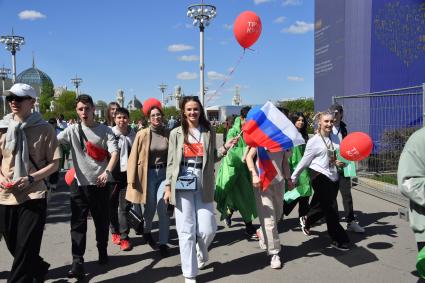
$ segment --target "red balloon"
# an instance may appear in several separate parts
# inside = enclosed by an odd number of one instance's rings
[[[372,151],[373,145],[372,139],[366,133],[360,132],[353,132],[346,136],[342,141],[340,145],[340,153],[342,157],[348,160],[353,161],[359,161],[364,159],[368,157]]]
[[[258,147],[258,145],[255,141],[255,140],[251,138],[251,137],[248,133],[244,131],[243,134],[243,138],[245,142],[248,146],[254,147]]]
[[[260,18],[254,12],[250,11],[245,11],[239,15],[236,19],[234,23],[234,29],[233,29],[235,37],[239,44],[244,48],[248,48],[256,42],[260,36],[262,30],[262,26]]]
[[[75,176],[75,170],[76,169],[72,168],[68,170],[65,175],[65,182],[66,182],[68,186],[72,186],[71,185],[74,180]]]
[[[158,99],[154,98],[148,98],[143,104],[143,112],[146,117],[148,116],[148,112],[149,112],[151,108],[155,106],[162,110],[162,105],[160,101]]]

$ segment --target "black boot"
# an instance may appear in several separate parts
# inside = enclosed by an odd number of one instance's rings
[[[71,268],[68,272],[67,277],[70,278],[74,278],[81,279],[85,277],[85,273],[84,268],[83,261],[73,261]]]
[[[144,233],[143,236],[144,242],[150,245],[152,249],[156,249],[157,247],[157,245],[155,241],[152,237],[151,233]]]
[[[50,265],[50,264],[46,262],[41,258],[40,259],[40,263],[36,271],[36,275],[35,273],[33,282],[36,283],[40,283],[45,282],[45,278],[48,272]]]
[[[99,255],[98,262],[100,265],[104,265],[108,263],[109,262],[108,253],[107,255],[107,250],[105,249],[100,249],[99,251]]]
[[[169,249],[167,245],[165,244],[160,244],[159,246],[159,250],[161,257],[163,257],[164,258],[169,256]]]

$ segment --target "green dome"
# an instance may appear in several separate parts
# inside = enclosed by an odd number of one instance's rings
[[[40,88],[43,84],[47,83],[51,85],[53,85],[53,83],[51,79],[47,74],[33,66],[32,68],[29,68],[25,70],[18,75],[16,79],[16,82],[21,83],[23,83],[31,85],[38,85]]]

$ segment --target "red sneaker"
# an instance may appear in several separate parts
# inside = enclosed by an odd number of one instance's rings
[[[121,242],[120,247],[122,251],[128,251],[132,250],[132,245],[128,239],[122,239]]]
[[[120,245],[121,241],[120,236],[120,234],[112,233],[112,242],[117,245]]]

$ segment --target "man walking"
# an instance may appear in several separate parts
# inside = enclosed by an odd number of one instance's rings
[[[43,180],[58,169],[60,155],[55,130],[46,122],[38,112],[30,113],[36,100],[36,92],[32,87],[26,84],[17,83],[13,85],[11,89],[5,93],[12,113],[5,116],[1,122],[7,126],[7,132],[0,135],[0,158],[1,162],[0,179],[0,234],[4,235],[8,249],[14,258],[8,282],[23,282],[28,283],[43,282],[50,265],[39,256],[40,249],[46,218],[47,205],[46,200],[47,186]]]
[[[111,128],[105,125],[97,123],[94,119],[95,106],[90,95],[81,95],[77,97],[76,106],[76,110],[81,122],[68,127],[64,131],[59,134],[58,139],[61,144],[70,145],[72,154],[73,165],[75,169],[76,184],[71,185],[71,228],[72,250],[73,261],[71,268],[68,273],[68,277],[81,279],[85,276],[84,265],[83,267],[86,244],[87,218],[89,210],[92,215],[96,230],[96,239],[99,256],[98,261],[99,264],[106,264],[108,260],[107,250],[109,221],[109,186],[108,182],[112,181],[111,174],[118,159],[118,147]]]
[[[352,231],[358,233],[363,233],[365,232],[364,228],[359,225],[354,215],[353,202],[351,191],[351,181],[350,177],[344,177],[343,170],[339,170],[339,189],[342,197],[345,214],[345,219],[347,223],[347,230]],[[335,102],[329,109],[334,115],[334,124],[332,132],[330,137],[334,143],[340,144],[342,140],[348,135],[347,126],[342,120],[343,118],[343,107]]]

